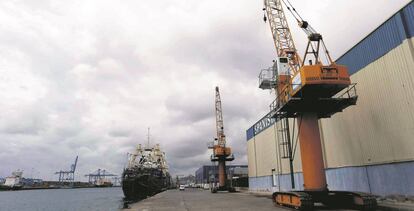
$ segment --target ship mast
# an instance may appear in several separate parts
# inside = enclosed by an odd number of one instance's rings
[[[150,146],[150,129],[148,126],[147,139],[147,147],[149,150]]]

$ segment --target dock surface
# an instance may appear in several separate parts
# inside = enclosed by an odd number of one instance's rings
[[[183,211],[211,211],[209,210],[216,211],[233,210],[248,211],[252,210],[275,211],[281,210],[286,211],[286,209],[275,207],[270,199],[266,197],[260,197],[245,193],[232,193],[220,192],[213,194],[208,190],[204,190],[187,188],[185,191],[174,190],[170,190],[163,192],[134,204],[131,204],[129,209],[125,209],[123,210],[156,211],[168,211],[172,210]]]
[[[288,211],[293,209],[291,209],[275,206],[269,196],[270,195],[256,194],[245,192],[232,193],[220,192],[213,194],[208,190],[193,189],[189,188],[184,191],[174,190],[169,190],[158,194],[154,196],[133,204],[129,204],[129,208],[123,210],[126,211],[192,211],[240,211],[263,211]],[[377,210],[378,211],[405,211],[414,210],[413,204],[394,203],[381,201]],[[348,209],[331,209],[322,206],[318,206],[313,210],[320,211],[334,210],[339,211],[352,211]]]

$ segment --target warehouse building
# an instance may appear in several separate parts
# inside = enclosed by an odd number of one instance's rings
[[[320,120],[322,143],[328,186],[332,190],[340,190],[361,191],[381,195],[414,195],[414,183],[412,179],[414,174],[414,25],[414,2],[409,3],[337,60],[337,63],[348,66],[352,82],[357,84],[358,103],[350,107],[328,119]],[[249,188],[254,191],[266,191],[287,190],[291,189],[288,159],[281,159],[281,147],[278,140],[278,123],[267,115],[247,130],[249,181]],[[294,170],[295,190],[303,190],[303,177],[301,171],[300,150],[299,143],[295,151]]]
[[[217,181],[218,175],[218,166],[216,165],[205,165],[196,170],[195,175],[196,184],[209,184],[209,183],[214,181],[215,177]],[[247,172],[246,170],[248,169],[247,165],[226,165],[226,170],[229,179],[234,176],[243,177],[248,175],[243,172]]]

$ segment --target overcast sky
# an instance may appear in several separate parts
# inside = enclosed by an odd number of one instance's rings
[[[223,104],[225,131],[228,143],[233,149],[236,159],[235,164],[247,164],[245,130],[266,114],[273,97],[269,92],[258,89],[257,75],[260,69],[270,66],[275,54],[269,26],[263,22],[262,0],[211,0],[207,1],[175,0],[148,1],[140,0],[73,0],[69,1],[37,0],[30,1],[14,0],[1,0],[0,8],[0,177],[8,176],[15,169],[25,169],[24,177],[36,176],[45,179],[58,179],[53,173],[61,169],[68,170],[75,157],[79,155],[77,179],[86,180],[82,175],[101,168],[120,174],[126,162],[126,153],[132,151],[138,143],[146,143],[147,127],[151,127],[152,143],[159,143],[166,152],[171,172],[175,174],[194,174],[195,169],[210,162],[206,143],[213,140],[215,133],[214,98],[214,86],[219,85]],[[410,0],[291,0],[297,9],[308,22],[323,35],[326,43],[334,58],[339,57],[408,2]],[[289,13],[290,23],[298,49],[304,49],[305,36],[293,22]]]

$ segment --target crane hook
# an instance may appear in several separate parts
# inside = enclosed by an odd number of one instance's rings
[[[267,20],[267,19],[265,11],[267,9],[264,8],[262,9],[264,13],[263,19],[266,24]]]

